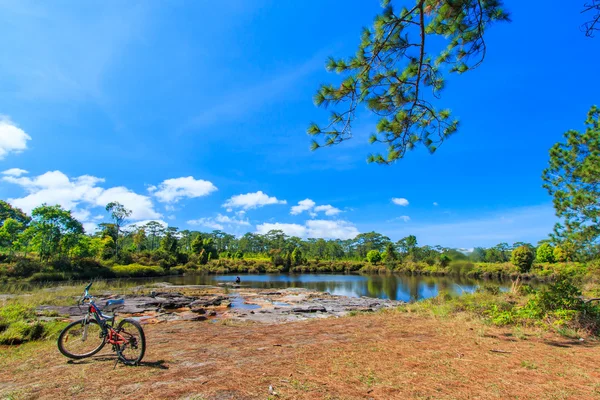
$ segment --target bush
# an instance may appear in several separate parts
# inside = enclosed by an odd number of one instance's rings
[[[528,246],[520,246],[512,251],[511,261],[514,265],[518,267],[521,273],[526,273],[530,270],[534,260],[534,254],[532,249]]]
[[[112,267],[112,271],[114,272],[117,277],[145,277],[158,276],[165,275],[165,270],[158,266],[148,266],[137,264],[131,264],[129,265],[116,265]]]
[[[377,250],[371,250],[366,254],[367,261],[373,264],[376,264],[382,260],[382,258],[381,253]]]
[[[9,345],[20,344],[28,341],[37,340],[51,336],[55,334],[63,327],[64,323],[50,322],[46,323],[41,321],[36,320],[35,308],[29,307],[19,304],[8,304],[0,309],[0,345]]]
[[[474,269],[474,264],[468,261],[452,261],[449,265],[449,269],[452,274],[459,275],[466,275]]]
[[[536,253],[536,260],[537,262],[546,263],[551,263],[555,262],[554,253],[554,247],[547,243],[544,243],[538,247]]]

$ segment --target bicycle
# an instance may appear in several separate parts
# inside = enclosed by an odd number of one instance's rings
[[[138,321],[128,318],[122,319],[115,329],[116,310],[113,309],[113,316],[104,314],[94,302],[94,297],[89,294],[93,281],[85,287],[84,293],[77,304],[80,308],[87,303],[88,307],[87,313],[83,319],[70,323],[60,334],[57,342],[59,351],[65,356],[72,359],[81,359],[93,356],[100,351],[107,343],[111,344],[118,357],[115,364],[119,361],[126,365],[138,365],[143,358],[146,348],[144,331]],[[107,302],[105,309],[115,308],[125,303],[123,299],[114,299]]]

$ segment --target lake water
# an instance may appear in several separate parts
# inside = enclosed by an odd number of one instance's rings
[[[414,301],[437,296],[441,290],[456,295],[473,292],[482,285],[496,286],[503,290],[507,290],[510,286],[510,282],[485,281],[460,277],[447,277],[392,275],[361,275],[307,274],[241,274],[242,287],[267,289],[290,288],[304,288],[326,292],[336,295],[355,297],[366,296],[370,297],[406,301]],[[186,275],[155,278],[155,280],[181,285],[216,285],[220,283],[234,283],[236,275]]]

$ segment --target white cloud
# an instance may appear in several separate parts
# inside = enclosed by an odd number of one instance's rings
[[[110,202],[115,201],[119,202],[132,211],[131,219],[135,220],[160,218],[161,214],[155,211],[151,199],[147,196],[138,194],[124,187],[114,187],[107,189],[98,186],[104,179],[86,175],[70,178],[60,171],[50,171],[32,178],[25,177],[4,176],[1,180],[19,185],[27,191],[29,195],[19,198],[9,199],[10,203],[30,213],[32,209],[45,203],[51,205],[57,204],[69,210],[79,207],[104,207]]]
[[[77,210],[79,209],[72,209],[71,212],[72,216],[76,219],[80,221],[87,221],[90,219],[91,213],[89,210],[85,209]]]
[[[138,194],[122,186],[120,186],[107,189],[108,190],[102,190],[95,200],[96,205],[102,207],[111,202],[115,201],[120,203],[132,211],[130,219],[135,220],[160,218],[162,215],[154,210],[154,207],[150,198],[146,196]]]
[[[190,220],[186,222],[191,225],[202,226],[214,229],[223,230],[227,227],[233,227],[250,226],[250,221],[242,219],[238,219],[224,215],[219,213],[215,218],[211,217],[201,218],[194,220]]]
[[[85,232],[88,234],[92,234],[98,229],[98,225],[96,223],[92,222],[83,222],[82,224]]]
[[[226,215],[218,214],[216,218],[215,219],[216,221],[221,223],[237,225],[250,226],[250,222],[248,220],[238,219],[232,218]]]
[[[312,209],[316,204],[313,200],[307,198],[307,199],[298,202],[298,205],[294,206],[292,206],[290,213],[290,214],[295,215],[297,215],[305,211],[308,211]]]
[[[281,230],[286,234],[290,236],[306,237],[307,230],[306,226],[297,224],[277,223],[264,223],[257,226],[257,233],[261,234],[265,234],[272,230]]]
[[[152,186],[147,189],[161,202],[166,203],[175,203],[184,198],[195,198],[205,196],[217,190],[217,187],[212,182],[199,179],[197,180],[191,176],[169,179],[162,182],[158,187]]]
[[[409,205],[409,201],[407,199],[403,198],[392,198],[392,202],[397,205],[402,206],[407,206]]]
[[[223,230],[224,226],[215,221],[214,219],[210,218],[198,218],[200,219],[186,221],[188,224],[194,226],[202,226],[217,230]]]
[[[325,215],[330,216],[334,216],[342,212],[341,210],[337,208],[330,205],[320,205],[322,206],[318,206],[313,209],[317,212],[325,212]]]
[[[433,222],[424,222],[398,225],[390,229],[381,228],[379,232],[396,240],[409,235],[416,235],[420,245],[440,245],[455,248],[488,247],[502,242],[513,243],[519,241],[534,243],[547,237],[552,232],[554,224],[558,222],[552,204],[547,205],[533,206],[501,210],[491,213],[481,213],[477,215],[462,215],[458,217],[452,217],[452,221],[442,222],[437,219]],[[364,227],[365,231],[377,227]]]
[[[265,234],[271,230],[280,230],[290,236],[296,236],[304,238],[346,239],[355,238],[359,233],[358,229],[350,222],[338,220],[337,221],[329,220],[309,220],[303,225],[298,224],[276,223],[264,223],[257,226],[257,233]]]
[[[350,222],[338,220],[339,221],[323,220],[309,220],[306,224],[308,228],[307,237],[331,239],[350,239],[356,237],[359,233],[358,229]]]
[[[27,148],[27,141],[32,139],[29,135],[19,128],[6,117],[0,116],[0,160],[10,153],[17,153],[21,152]]]
[[[298,202],[298,205],[292,207],[290,213],[292,215],[296,215],[300,214],[305,211],[309,213],[313,218],[320,212],[324,212],[328,216],[334,216],[342,212],[341,210],[337,208],[330,205],[322,205],[316,206],[316,202],[308,198]]]
[[[235,208],[240,208],[244,210],[259,208],[267,205],[278,204],[287,204],[287,200],[279,200],[275,197],[271,197],[267,195],[261,191],[257,191],[259,192],[243,194],[233,196],[222,205],[230,212]]]
[[[29,172],[28,171],[23,169],[17,168],[12,168],[2,172],[3,175],[9,176],[18,177],[24,174],[26,174]]]
[[[433,202],[433,206],[438,206],[439,204],[437,202]]]
[[[407,222],[411,220],[412,219],[408,216],[404,215],[392,219],[387,222],[395,222],[400,221]]]

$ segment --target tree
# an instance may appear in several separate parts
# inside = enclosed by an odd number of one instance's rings
[[[536,253],[536,261],[538,262],[542,262],[551,263],[555,262],[554,253],[554,247],[552,246],[548,243],[543,243],[537,248]]]
[[[0,225],[4,223],[8,218],[10,218],[20,223],[25,227],[28,225],[31,220],[31,218],[24,213],[21,209],[14,207],[10,204],[5,201],[0,200]]]
[[[385,156],[379,154],[369,156],[368,162],[391,163],[403,157],[407,151],[421,144],[433,153],[441,143],[458,129],[458,121],[451,118],[450,110],[439,110],[428,100],[432,97],[437,98],[444,87],[446,72],[462,74],[482,64],[486,51],[484,32],[494,22],[508,21],[510,16],[502,9],[502,0],[417,0],[415,6],[395,12],[390,0],[383,0],[383,13],[377,16],[372,28],[363,30],[362,39],[355,56],[348,59],[329,58],[326,67],[328,71],[345,75],[340,85],[322,85],[314,97],[314,103],[321,107],[341,106],[344,110],[331,112],[329,123],[322,127],[313,122],[308,129],[308,134],[322,138],[321,142],[313,140],[311,149],[338,144],[352,137],[352,127],[358,106],[362,104],[380,117],[375,134],[370,138],[371,143],[379,142],[387,145],[388,151]],[[432,49],[438,49],[444,39],[447,47],[438,52]]]
[[[9,249],[9,255],[12,256],[16,247],[18,246],[18,240],[19,236],[23,230],[23,223],[20,222],[12,218],[6,218],[4,222],[0,228],[0,246]]]
[[[150,250],[156,249],[155,243],[157,245],[157,238],[163,234],[165,229],[163,225],[156,221],[149,221],[144,227],[145,232],[147,232],[150,238]]]
[[[583,13],[591,14],[591,19],[582,26],[583,29],[588,37],[593,37],[596,30],[600,30],[600,0],[591,0],[584,4],[584,8]]]
[[[398,255],[396,251],[395,247],[392,242],[388,242],[390,243],[387,243],[385,251],[386,255],[386,261],[394,261],[398,259]]]
[[[475,247],[469,257],[470,260],[476,262],[484,262],[486,257],[486,252],[484,248],[479,247]]]
[[[412,235],[410,235],[406,237],[399,240],[396,244],[400,251],[405,255],[409,255],[414,256],[415,250],[417,247],[417,240],[416,236]]]
[[[133,240],[134,244],[135,245],[138,252],[142,250],[145,242],[146,242],[147,238],[145,229],[142,227],[135,229],[133,236]]]
[[[303,262],[303,255],[301,249],[297,247],[297,248],[294,249],[291,255],[293,265],[296,266],[301,265]]]
[[[61,253],[68,252],[74,241],[70,240],[62,240],[67,236],[72,236],[83,235],[84,231],[80,222],[73,218],[70,211],[63,209],[60,205],[52,206],[43,205],[32,210],[32,221],[27,230],[28,230],[34,244],[36,246],[41,259],[47,259]]]
[[[549,166],[543,173],[544,186],[553,197],[553,202],[557,216],[564,220],[564,225],[559,223],[555,227],[553,237],[558,244],[567,241],[572,242],[580,252],[595,246],[600,238],[600,109],[594,106],[588,112],[585,132],[570,130],[564,134],[565,143],[556,143],[550,150]]]
[[[377,250],[371,250],[366,254],[367,261],[373,264],[376,264],[381,261],[382,258],[381,253]]]
[[[525,273],[530,270],[534,260],[534,253],[532,249],[528,246],[521,246],[513,250],[511,257],[511,262],[519,268],[520,272]]]
[[[106,205],[106,211],[110,213],[112,219],[116,230],[115,249],[115,256],[118,256],[119,246],[119,238],[121,227],[125,224],[127,219],[131,214],[131,210],[127,209],[121,204],[118,202],[111,202]]]
[[[160,248],[169,254],[173,254],[177,253],[178,243],[177,234],[178,228],[174,227],[168,227],[165,232],[165,233],[160,242]]]

